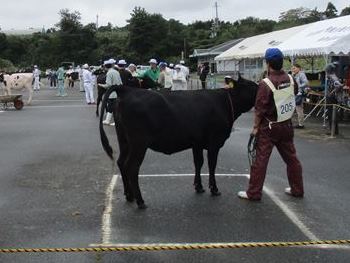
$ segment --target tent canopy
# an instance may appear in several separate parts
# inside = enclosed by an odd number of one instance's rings
[[[301,56],[314,56],[327,55],[331,54],[335,55],[350,54],[350,44],[349,40],[350,36],[350,15],[342,17],[320,21],[310,24],[302,31],[296,34],[279,46],[285,55],[294,57]]]
[[[298,32],[302,31],[307,25],[303,25],[287,29],[276,31],[247,38],[242,41],[238,44],[229,49],[221,54],[214,59],[217,60],[226,60],[250,58],[258,58],[263,57],[265,52],[267,48],[278,47],[282,43]]]
[[[263,57],[266,49],[272,47],[278,47],[286,56],[299,57],[330,55],[350,55],[350,15],[331,19],[325,20],[312,23],[283,30],[276,31],[251,37],[244,40],[237,45],[216,57],[215,60],[237,60],[247,58],[259,58]]]

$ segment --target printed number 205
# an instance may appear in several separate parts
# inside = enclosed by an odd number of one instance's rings
[[[279,106],[281,107],[281,114],[284,114],[293,110],[293,105],[291,101],[290,103],[283,105]]]

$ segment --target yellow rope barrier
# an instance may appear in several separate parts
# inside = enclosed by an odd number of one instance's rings
[[[350,245],[350,240],[318,240],[316,241],[288,242],[268,242],[246,243],[203,243],[181,244],[168,244],[146,245],[131,245],[125,246],[103,247],[79,248],[18,248],[0,249],[0,253],[71,253],[94,252],[119,252],[142,251],[160,251],[183,250],[198,250],[221,249],[229,249],[252,248],[267,248],[286,247],[303,246],[326,245]]]

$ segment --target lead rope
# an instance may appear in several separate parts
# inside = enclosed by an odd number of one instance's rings
[[[230,95],[229,90],[228,91],[228,96],[231,108],[232,118],[234,123],[235,118],[234,120],[234,112],[232,99]]]
[[[256,159],[256,155],[257,137],[255,135],[251,134],[249,140],[247,147],[248,154],[248,158],[250,166],[252,166],[254,163]]]

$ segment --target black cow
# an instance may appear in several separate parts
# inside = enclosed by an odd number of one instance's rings
[[[203,162],[203,149],[208,150],[209,186],[212,196],[220,195],[215,178],[215,172],[219,150],[224,144],[230,135],[234,121],[243,113],[249,111],[254,105],[258,86],[254,82],[239,78],[234,84],[234,89],[183,91],[177,91],[169,92],[138,89],[120,86],[111,87],[105,95],[101,111],[104,111],[107,95],[116,89],[120,101],[115,108],[114,115],[120,151],[119,158],[117,162],[123,179],[124,191],[127,201],[133,201],[135,197],[139,208],[146,208],[140,190],[138,180],[139,169],[143,161],[147,148],[167,154],[171,154],[192,148],[195,167],[195,177],[194,182],[195,190],[199,193],[204,192],[201,180],[200,173]],[[100,134],[103,148],[113,160],[113,151],[106,136],[102,123],[102,114],[100,120]]]

